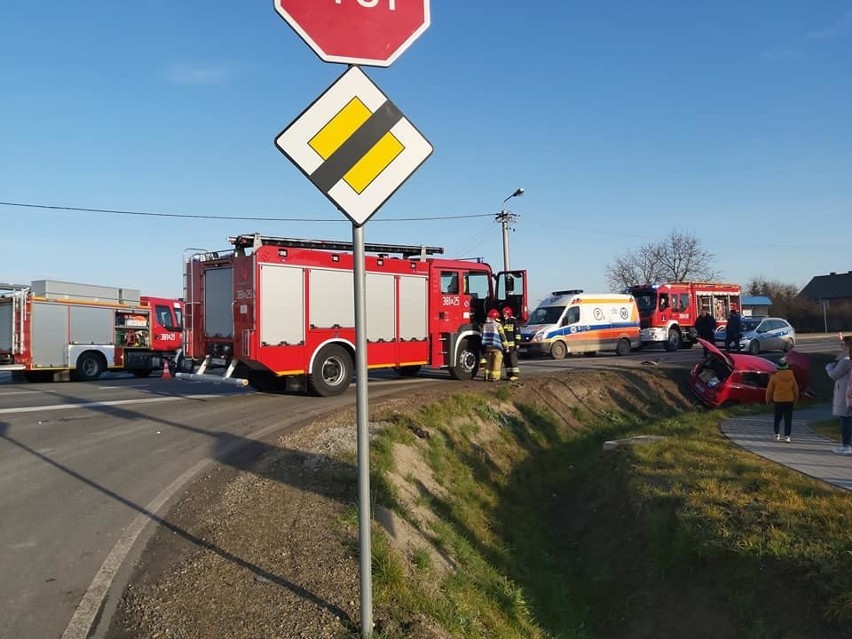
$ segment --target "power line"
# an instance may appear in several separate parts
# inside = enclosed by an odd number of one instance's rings
[[[165,213],[93,208],[49,205],[30,203],[0,201],[0,205],[5,206],[59,211],[82,212],[123,215],[170,218],[218,220],[261,221],[288,222],[340,222],[341,219],[328,219],[285,217],[237,216],[227,216]],[[375,222],[400,222],[480,218],[494,216],[490,213],[480,214],[414,217],[371,220]]]

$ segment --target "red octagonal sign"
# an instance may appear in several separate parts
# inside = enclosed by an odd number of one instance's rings
[[[429,0],[274,0],[275,9],[323,61],[359,65],[387,67],[427,29],[430,23]]]

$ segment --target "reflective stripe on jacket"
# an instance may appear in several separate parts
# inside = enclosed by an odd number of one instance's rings
[[[485,323],[483,328],[481,340],[482,348],[484,349],[489,347],[496,348],[503,350],[505,348],[506,340],[503,328],[496,320],[488,319]]]
[[[521,341],[521,335],[519,323],[515,318],[511,317],[504,320],[504,330],[506,341],[506,349],[514,349]]]

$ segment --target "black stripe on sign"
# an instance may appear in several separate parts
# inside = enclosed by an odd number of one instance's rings
[[[333,186],[339,182],[350,169],[368,153],[370,149],[402,119],[404,114],[389,100],[381,105],[333,154],[310,175],[310,179],[323,193],[328,193]]]

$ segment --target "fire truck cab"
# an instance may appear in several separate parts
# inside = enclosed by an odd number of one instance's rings
[[[344,392],[353,377],[355,341],[353,255],[351,242],[294,239],[247,234],[229,238],[231,250],[193,254],[186,263],[186,359],[176,376],[185,379],[211,379],[250,386],[263,391],[308,390],[323,397]],[[480,330],[489,309],[510,306],[521,319],[527,316],[526,271],[493,274],[490,265],[477,261],[432,258],[444,250],[438,247],[369,244],[365,245],[367,368],[392,368],[402,375],[415,375],[422,366],[447,369],[454,379],[472,378],[478,365]],[[216,366],[226,368],[221,376],[207,373]]]
[[[693,282],[674,282],[660,284],[632,286],[627,291],[635,297],[639,309],[641,330],[641,341],[643,346],[661,344],[668,351],[674,351],[680,348],[691,348],[697,340],[694,324],[701,311],[706,310],[712,314],[720,327],[726,323],[728,314],[732,308],[740,309],[741,287],[736,284]]]

